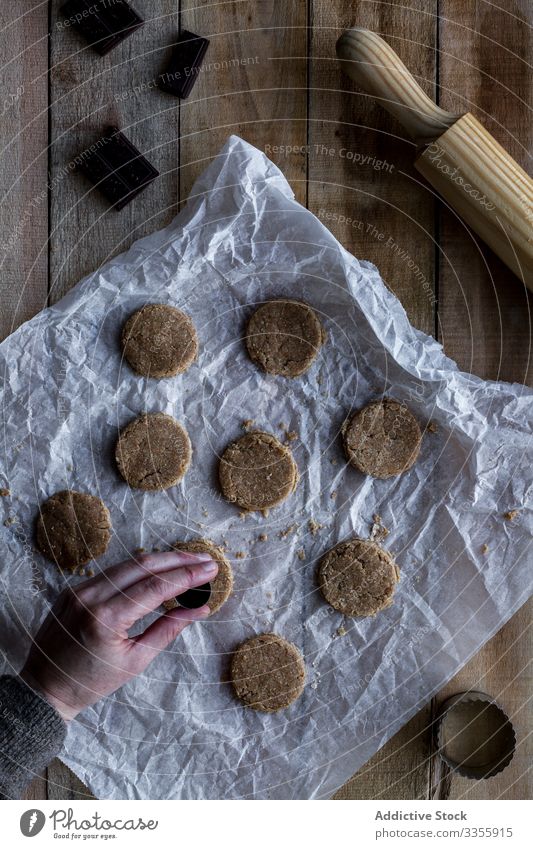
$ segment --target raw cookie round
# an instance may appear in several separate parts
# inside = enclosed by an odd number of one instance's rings
[[[110,514],[106,506],[98,497],[80,492],[65,490],[56,493],[40,506],[40,513],[37,523],[37,544],[43,555],[63,569],[74,571],[105,552],[110,541],[111,521]]]
[[[323,328],[314,310],[305,303],[287,299],[280,299],[267,302],[260,306],[251,317],[247,326],[245,341],[250,358],[265,372],[291,378],[299,376],[309,369],[325,339]]]
[[[421,434],[419,426],[411,412],[402,404],[390,399],[383,399],[369,404],[355,414],[343,427],[344,448],[349,462],[363,473],[382,479],[401,474],[411,468],[418,456],[421,443]]]
[[[273,712],[287,707],[301,695],[305,681],[305,668],[302,656],[294,645],[273,633],[266,633],[247,640],[238,647],[233,656],[231,663],[231,679],[236,695],[248,706],[260,711]]]
[[[298,470],[290,450],[272,435],[264,432],[256,431],[245,435],[228,446],[221,457],[219,468],[219,478],[222,491],[227,500],[237,504],[245,510],[254,511],[264,510],[279,504],[295,489],[298,478]]]
[[[208,603],[210,608],[211,614],[219,610],[229,597],[233,588],[233,575],[231,565],[225,557],[221,549],[208,539],[197,539],[189,542],[176,541],[172,547],[182,552],[199,553],[208,553],[218,565],[218,572],[215,578],[210,581],[211,587],[211,595]],[[164,602],[164,607],[169,610],[179,607],[179,596],[178,601],[174,598]]]
[[[197,334],[192,320],[186,314],[172,306],[161,304],[148,304],[131,315],[124,325],[122,332],[122,346],[124,355],[132,368],[139,374],[154,378],[165,378],[184,372],[196,358],[198,350]]]
[[[172,417],[163,413],[142,414],[123,429],[117,442],[115,456],[120,473],[131,487],[146,490],[163,490],[175,485],[182,479],[190,464],[192,451],[188,435],[184,428]]]
[[[324,555],[320,562],[318,572],[318,583],[325,600],[335,609],[348,616],[371,616],[391,605],[396,585],[399,579],[399,570],[390,554],[371,541],[354,538],[337,545]]]

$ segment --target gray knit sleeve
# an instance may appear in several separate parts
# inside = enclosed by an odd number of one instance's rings
[[[35,778],[60,751],[66,735],[66,724],[56,710],[19,678],[8,676],[0,676],[0,798],[20,798],[25,786]]]

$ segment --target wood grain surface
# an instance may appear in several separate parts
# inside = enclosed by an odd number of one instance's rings
[[[334,42],[347,25],[370,27],[388,39],[426,92],[448,111],[472,112],[531,174],[531,30],[533,9],[529,0],[503,0],[496,6],[483,0],[406,0],[401,4],[363,0],[266,0],[214,3],[203,0],[134,0],[147,24],[105,58],[97,57],[74,30],[58,25],[60,0],[1,3],[0,69],[6,102],[1,104],[0,141],[4,200],[0,207],[2,335],[60,297],[82,277],[142,235],[167,224],[187,196],[195,179],[231,132],[240,135],[267,153],[283,169],[299,200],[320,217],[351,253],[374,262],[405,308],[413,325],[437,336],[461,368],[487,378],[532,383],[530,297],[504,266],[435,198],[413,167],[415,150],[398,123],[352,84],[335,62]],[[531,657],[531,605],[527,605],[475,656],[429,705],[415,717],[335,795],[337,799],[380,798],[527,798],[530,792],[527,778],[531,680],[526,664]],[[447,695],[469,688],[484,690],[497,698],[515,723],[519,743],[514,761],[503,773],[485,782],[468,781],[449,773],[435,753],[431,726],[437,707]],[[91,185],[68,168],[72,159],[94,141],[108,123],[118,124],[163,176],[120,213],[112,212]],[[207,36],[211,41],[204,67],[189,99],[181,104],[152,86],[157,74],[163,67],[180,26]],[[57,759],[27,790],[26,799],[82,799],[91,794]]]

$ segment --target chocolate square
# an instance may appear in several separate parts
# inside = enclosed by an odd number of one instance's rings
[[[118,211],[127,204],[160,174],[127,138],[116,127],[111,127],[101,139],[77,157],[80,169],[95,185]]]
[[[184,99],[188,97],[195,83],[210,42],[205,38],[194,34],[188,31],[183,31],[179,36],[174,48],[167,70],[159,76],[158,81],[159,88],[180,98]]]
[[[110,51],[142,25],[144,21],[125,0],[68,0],[61,8],[61,12],[71,25],[80,32],[99,54],[104,55]]]

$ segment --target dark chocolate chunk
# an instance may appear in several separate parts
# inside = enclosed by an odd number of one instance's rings
[[[166,72],[161,74],[158,79],[159,88],[166,92],[173,94],[183,99],[188,97],[195,83],[209,44],[209,40],[188,31],[183,31],[178,38],[173,51],[171,59]]]
[[[69,24],[79,31],[99,54],[104,55],[115,47],[137,29],[143,25],[144,21],[125,0],[68,0],[61,8],[61,12]]]
[[[117,210],[121,209],[160,174],[117,128],[112,127],[101,139],[77,157],[80,169],[96,186]]]
[[[207,583],[198,587],[190,589],[176,597],[176,600],[180,607],[188,609],[197,609],[208,603],[211,595],[211,583]]]

